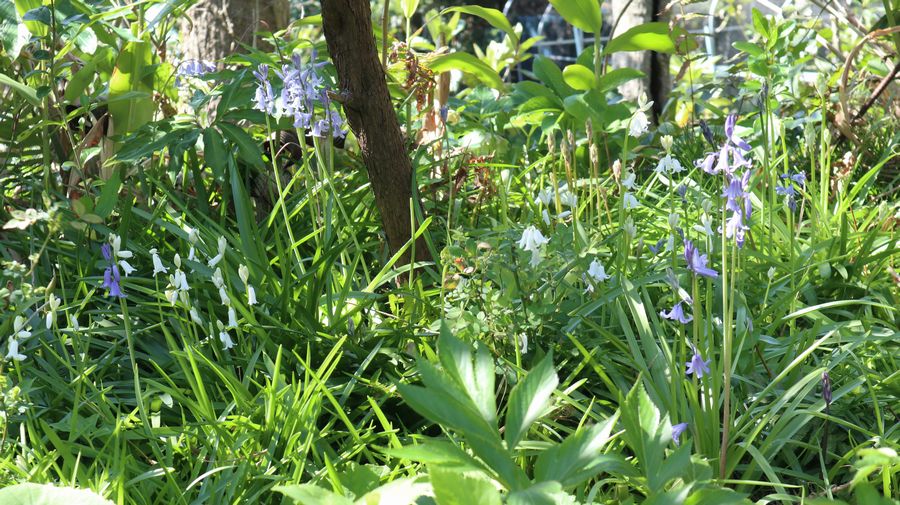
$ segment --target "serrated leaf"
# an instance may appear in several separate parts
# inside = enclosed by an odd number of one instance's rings
[[[483,419],[492,426],[496,426],[495,377],[495,370],[490,356],[485,346],[480,346],[473,357],[471,345],[460,340],[453,336],[448,326],[442,321],[438,343],[439,357],[444,369],[457,383],[460,390],[470,399],[475,408]]]
[[[4,505],[70,505],[74,504],[83,505],[112,505],[112,503],[91,491],[73,488],[57,487],[47,484],[24,483],[4,488],[0,492],[0,502]]]
[[[626,473],[630,466],[622,457],[616,454],[604,454],[600,452],[609,440],[613,429],[618,419],[618,413],[604,421],[587,428],[581,429],[569,436],[560,444],[540,453],[535,464],[535,480],[540,481],[558,481],[565,487],[574,486],[604,471],[616,473]]]
[[[293,505],[353,505],[352,501],[333,492],[312,484],[299,484],[301,485],[281,486],[275,486],[272,490],[282,494],[292,501]]]
[[[580,29],[586,32],[593,33],[600,33],[602,28],[602,17],[599,0],[550,0],[550,2],[556,10],[567,22]]]
[[[530,427],[540,416],[544,414],[549,406],[551,396],[558,384],[558,378],[554,370],[551,352],[514,387],[511,393],[506,416],[505,439],[510,450],[514,449]]]
[[[500,494],[492,483],[486,479],[474,477],[455,471],[432,465],[429,469],[429,476],[434,492],[436,505],[500,505],[502,502]]]
[[[451,70],[459,70],[476,78],[484,84],[494,89],[502,90],[505,86],[499,74],[492,68],[484,62],[471,54],[462,52],[456,52],[436,57],[429,65],[432,70],[437,73],[445,72]]]

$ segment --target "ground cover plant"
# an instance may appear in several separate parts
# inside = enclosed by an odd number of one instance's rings
[[[619,29],[595,0],[550,1],[565,24],[594,37],[563,65],[536,48],[541,41],[497,8],[436,2],[297,1],[284,28],[258,24],[220,60],[190,58],[183,26],[207,3],[177,0],[137,2],[17,0],[0,4],[0,223],[0,351],[0,503],[559,504],[897,503],[900,498],[900,328],[900,202],[898,77],[900,46],[897,2],[849,6],[790,4],[773,13],[734,3],[724,11],[746,13],[745,35],[729,57],[709,54],[695,28],[697,10],[676,1],[657,20]],[[616,54],[664,54],[673,73],[669,95],[628,96],[627,88],[647,78],[641,69],[611,66]]]

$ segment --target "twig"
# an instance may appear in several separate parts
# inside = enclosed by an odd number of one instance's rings
[[[900,62],[899,60],[891,72],[883,78],[862,107],[860,109],[854,116],[854,120],[860,119],[874,103],[900,71]]]

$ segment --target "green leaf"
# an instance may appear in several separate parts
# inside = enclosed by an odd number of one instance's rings
[[[573,503],[573,501],[567,500],[563,501],[564,493],[560,484],[556,482],[542,482],[534,485],[525,489],[510,493],[507,498],[507,505],[557,505],[560,503]]]
[[[494,89],[501,90],[505,87],[503,81],[497,72],[483,61],[468,53],[460,52],[456,52],[436,57],[429,65],[432,70],[437,73],[445,72],[451,70],[459,70],[465,73],[472,75],[484,84]]]
[[[97,202],[94,213],[103,218],[108,217],[115,208],[118,201],[118,194],[122,181],[118,170],[114,170],[112,175],[105,183]]]
[[[675,50],[675,42],[670,34],[668,24],[664,22],[651,22],[636,26],[628,30],[624,33],[612,39],[607,45],[606,50],[609,53],[629,51],[639,51],[648,50],[663,53],[673,53]]]
[[[112,503],[91,491],[72,488],[58,487],[47,484],[24,483],[4,488],[0,492],[0,502],[4,505],[69,505],[73,504],[84,505],[112,505]]]
[[[583,428],[568,437],[560,444],[540,453],[535,463],[535,480],[539,482],[546,481],[558,481],[565,487],[571,487],[597,475],[601,471],[612,473],[627,473],[633,471],[623,457],[615,454],[601,454],[601,450],[609,440],[613,429],[618,419],[618,413],[604,421],[587,428]]]
[[[425,442],[417,445],[409,445],[394,449],[389,449],[384,452],[392,457],[422,463],[439,465],[443,467],[451,467],[463,470],[479,470],[483,468],[480,462],[455,445],[449,442],[429,439]]]
[[[475,354],[473,363],[472,346],[454,337],[446,323],[442,321],[438,343],[439,357],[444,369],[456,382],[460,390],[466,394],[482,418],[492,426],[496,426],[495,377],[495,370],[490,356],[485,346],[481,345]]]
[[[599,92],[604,93],[615,89],[626,82],[636,79],[646,78],[646,74],[636,69],[626,67],[611,70],[601,76],[597,84],[597,88]]]
[[[0,48],[8,55],[11,60],[15,60],[20,53],[21,49],[27,42],[30,36],[30,32],[25,24],[20,22],[14,3],[7,0],[0,3]]]
[[[770,35],[767,21],[765,17],[756,7],[751,9],[752,24],[757,33],[765,39],[769,39]]]
[[[227,154],[223,138],[212,126],[203,130],[204,159],[207,165],[212,168],[214,173],[219,178],[223,177],[227,168]]]
[[[87,88],[93,81],[96,76],[96,65],[93,60],[88,60],[85,65],[74,74],[67,84],[64,95],[66,101],[73,103],[77,102]]]
[[[36,90],[27,85],[13,79],[5,74],[0,73],[0,84],[8,86],[28,101],[29,103],[35,107],[40,107],[41,101],[37,96]]]
[[[533,66],[533,70],[539,82],[553,90],[561,100],[575,93],[574,89],[566,83],[562,72],[555,62],[543,56],[539,56],[534,59]]]
[[[563,70],[563,78],[567,84],[576,90],[585,91],[595,88],[597,84],[595,80],[594,72],[586,66],[578,64],[567,65]]]
[[[403,505],[415,505],[421,497],[431,494],[431,485],[420,478],[401,478],[390,482],[368,493],[362,497],[357,499],[355,505],[374,505],[378,504]]]
[[[684,505],[735,505],[750,504],[751,502],[747,500],[745,495],[726,488],[702,488],[691,494],[684,502]]]
[[[220,122],[217,125],[225,136],[231,140],[238,148],[238,153],[239,157],[252,166],[259,168],[264,168],[262,156],[262,151],[257,144],[244,130],[234,125],[228,123]]]
[[[26,14],[34,10],[43,7],[42,0],[14,0],[15,5],[18,15],[22,17],[25,25],[32,34],[39,37],[43,37],[47,35],[49,31],[49,23],[45,23],[35,20],[25,20]]]
[[[586,32],[595,33],[600,33],[602,26],[602,17],[599,0],[550,0],[550,2],[556,10],[567,22],[580,29]]]
[[[765,54],[764,49],[757,45],[750,42],[744,41],[737,41],[732,44],[735,49],[742,51],[752,56],[761,56]]]
[[[468,476],[460,472],[445,469],[438,466],[430,466],[429,474],[435,497],[436,505],[469,505],[473,504],[484,505],[500,505],[502,502],[500,494],[492,483],[486,479]]]
[[[412,17],[418,7],[419,0],[401,0],[401,6],[404,16],[404,17],[408,19]]]
[[[299,484],[301,485],[281,486],[275,486],[273,490],[282,494],[291,500],[296,505],[353,505],[352,501],[331,491],[325,489],[311,484]]]
[[[22,17],[23,21],[33,21],[38,22],[48,27],[52,26],[53,18],[50,8],[44,5],[38,7],[27,11]]]
[[[500,10],[474,5],[469,5],[465,6],[453,7],[443,10],[442,14],[450,12],[458,12],[473,15],[482,18],[492,26],[508,34],[513,41],[517,44],[519,39],[509,21]]]
[[[506,415],[505,438],[509,449],[513,450],[532,424],[546,411],[550,403],[550,399],[558,384],[558,378],[554,370],[551,352],[512,389]]]
[[[135,131],[141,126],[152,120],[156,109],[155,103],[152,97],[154,77],[152,65],[153,59],[153,47],[149,41],[127,43],[119,56],[109,84],[109,110],[112,120],[113,135],[119,135]]]

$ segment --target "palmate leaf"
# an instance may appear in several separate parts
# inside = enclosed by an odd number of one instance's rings
[[[473,357],[472,347],[466,343],[454,337],[446,323],[442,322],[438,344],[439,348],[439,359],[446,373],[450,375],[457,384],[462,392],[466,394],[483,419],[493,427],[496,427],[495,372],[492,360],[485,346],[479,346]]]
[[[47,484],[24,483],[0,490],[0,502],[4,505],[111,505],[113,503],[90,491],[72,488],[58,487]]]
[[[500,505],[502,502],[500,494],[492,483],[486,479],[470,476],[457,471],[445,469],[439,466],[431,466],[429,470],[430,481],[433,488],[437,505],[468,505],[472,504],[487,505]]]
[[[558,378],[553,368],[552,351],[514,387],[511,393],[506,416],[505,437],[508,449],[513,450],[532,424],[545,413],[549,405],[551,396],[558,384]]]
[[[536,460],[534,476],[536,481],[558,481],[566,488],[574,486],[604,471],[619,475],[634,475],[634,468],[619,454],[604,454],[600,452],[610,438],[612,430],[618,420],[618,413],[604,421],[570,435],[562,443],[542,452]]]

